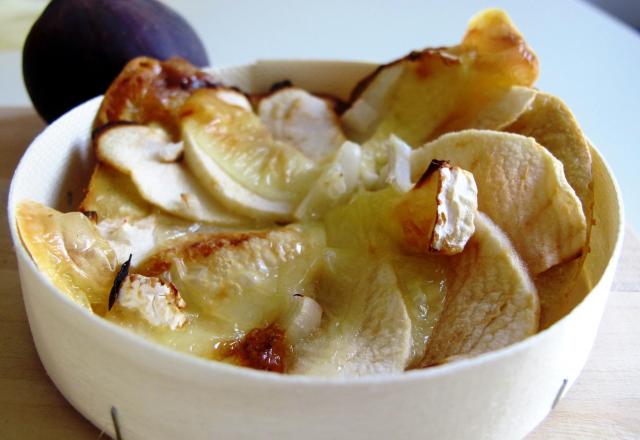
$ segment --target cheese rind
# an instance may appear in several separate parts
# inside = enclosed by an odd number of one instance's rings
[[[163,281],[156,277],[147,277],[136,274],[129,274],[121,285],[117,301],[118,306],[128,309],[135,310],[152,326],[166,326],[174,330],[183,327],[187,321],[187,317],[183,310],[187,305],[174,285]]]
[[[430,165],[411,191],[402,196],[395,209],[395,217],[399,224],[400,235],[399,239],[403,248],[411,253],[424,254],[428,252],[445,255],[453,255],[461,252],[475,231],[474,221],[478,206],[477,196],[478,192],[473,174],[461,168],[453,166],[446,161],[432,160]]]

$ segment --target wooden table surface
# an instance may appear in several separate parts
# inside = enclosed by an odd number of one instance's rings
[[[0,439],[95,439],[104,436],[68,404],[48,378],[39,360],[33,344],[22,301],[16,262],[8,232],[6,206],[8,186],[15,166],[25,148],[44,125],[30,108],[0,108],[0,193],[1,197],[0,234]],[[592,353],[580,377],[548,417],[528,438],[535,439],[640,439],[640,241],[633,231],[627,229],[622,256],[608,303]]]

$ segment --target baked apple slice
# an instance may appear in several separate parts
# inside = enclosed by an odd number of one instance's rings
[[[594,199],[593,190],[592,161],[589,144],[578,123],[570,110],[562,100],[546,93],[539,92],[529,109],[504,131],[516,133],[535,138],[537,142],[551,152],[563,165],[565,176],[581,202],[587,225],[587,237],[589,237],[592,224]],[[583,295],[573,295],[572,292],[582,268],[587,252],[581,258],[559,265],[539,275],[535,280],[541,300],[541,328],[546,328],[558,320],[574,307],[582,299]]]
[[[324,245],[324,232],[319,227],[291,225],[283,228],[261,231],[202,233],[179,238],[166,244],[136,268],[136,273],[150,277],[157,277],[173,283],[186,303],[185,313],[197,316],[198,326],[207,325],[212,333],[208,339],[220,342],[216,349],[212,343],[209,356],[230,362],[241,361],[229,350],[229,344],[237,344],[254,329],[265,329],[270,326],[276,326],[284,332],[285,343],[292,345],[312,332],[319,321],[318,313],[322,314],[313,302],[316,292],[315,267]]]
[[[535,285],[507,236],[483,213],[479,212],[475,219],[476,231],[462,253],[451,257],[444,308],[427,344],[423,367],[445,362],[456,356],[476,355],[510,345],[536,333],[539,319],[539,303]]]
[[[404,371],[410,360],[412,339],[411,322],[394,270],[389,263],[371,261],[365,256],[341,250],[327,252],[317,300],[322,307],[326,318],[314,337],[295,346],[295,361],[290,373],[324,376],[350,377],[380,373],[395,373]]]
[[[587,226],[581,203],[565,177],[561,163],[533,139],[514,134],[484,130],[467,130],[447,134],[412,152],[413,178],[418,179],[425,168],[434,159],[445,159],[473,174],[478,190],[478,209],[486,213],[507,235],[533,275],[538,274],[557,264],[577,258],[585,252],[587,236]]]
[[[230,212],[216,201],[199,183],[179,160],[183,152],[182,142],[173,143],[163,129],[139,125],[126,124],[109,126],[98,132],[95,137],[96,155],[99,160],[130,176],[141,197],[150,203],[181,218],[224,225],[248,224],[248,220]]]
[[[173,58],[163,61],[147,57],[138,57],[129,61],[107,90],[95,120],[94,127],[100,127],[110,123],[123,121],[142,124],[152,124],[160,126],[168,132],[173,140],[178,140],[180,133],[178,118],[178,113],[185,100],[189,97],[193,90],[214,86],[216,82],[213,77],[181,58]]]
[[[462,43],[457,46],[425,49],[380,67],[357,85],[353,92],[351,106],[341,117],[348,136],[361,143],[371,138],[383,139],[394,133],[414,148],[444,133],[469,128],[500,129],[515,121],[527,108],[535,96],[535,91],[529,88],[538,77],[538,62],[536,56],[506,14],[499,10],[487,10],[472,18]]]
[[[62,213],[33,201],[22,201],[17,208],[16,221],[21,238],[38,267],[52,282],[56,286],[78,304],[101,315],[106,311],[110,289],[117,270],[116,255],[106,240],[101,237],[93,223],[84,215],[78,212]]]
[[[388,188],[380,191],[358,193],[346,204],[331,209],[324,218],[327,241],[327,246],[345,257],[340,260],[345,265],[340,274],[337,269],[332,269],[336,276],[350,278],[343,283],[355,283],[357,278],[382,267],[390,267],[393,271],[394,282],[391,284],[391,275],[382,277],[387,283],[387,288],[398,289],[403,300],[411,323],[411,341],[410,354],[406,361],[406,366],[413,366],[423,357],[425,345],[442,308],[442,303],[446,289],[447,258],[431,253],[424,253],[409,255],[405,252],[402,240],[401,229],[394,212],[405,194],[392,188]],[[376,287],[363,283],[364,290],[379,289]],[[364,261],[370,261],[371,266],[364,267]],[[344,301],[349,301],[349,294],[345,293]],[[346,267],[353,260],[354,268]],[[435,217],[436,213],[435,208],[430,214]],[[322,297],[318,296],[317,300],[322,304]],[[353,295],[361,295],[354,290]],[[383,295],[392,295],[390,291]]]
[[[211,194],[231,210],[249,216],[274,220],[291,220],[295,208],[319,173],[318,165],[293,146],[274,139],[260,119],[251,109],[244,95],[231,90],[219,89],[208,89],[195,92],[187,101],[181,111],[181,121],[182,133],[185,144],[185,160],[189,167]]]
[[[331,157],[346,140],[341,128],[339,118],[336,111],[336,103],[329,99],[316,96],[302,89],[294,87],[284,87],[260,98],[257,108],[258,115],[271,134],[276,140],[288,143],[296,147],[308,157],[317,162],[322,162]]]
[[[125,218],[129,221],[135,221],[150,215],[153,210],[153,206],[141,197],[137,188],[129,176],[104,163],[98,163],[95,167],[86,190],[86,194],[79,208],[80,211],[93,215],[95,213],[97,221],[110,220],[116,221]]]

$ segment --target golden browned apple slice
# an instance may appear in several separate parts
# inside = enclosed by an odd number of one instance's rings
[[[105,238],[116,253],[120,264],[125,262],[133,254],[132,263],[134,266],[143,259],[157,246],[168,240],[186,233],[206,230],[215,227],[209,224],[195,222],[171,215],[154,206],[142,198],[131,177],[103,163],[98,163],[93,172],[85,197],[79,209],[94,221],[100,234]]]
[[[591,219],[593,206],[592,165],[591,155],[588,142],[570,110],[562,100],[546,93],[539,92],[529,109],[514,122],[503,130],[535,138],[538,143],[546,148],[559,160],[563,163],[565,176],[582,202],[583,210],[587,219]]]
[[[327,244],[331,247],[346,249],[359,249],[372,255],[381,255],[391,252],[400,252],[401,248],[394,222],[390,221],[393,217],[393,211],[403,193],[399,192],[394,188],[390,187],[377,191],[365,191],[355,194],[347,203],[339,205],[329,210],[322,220],[327,234]]]
[[[182,153],[182,143],[172,143],[164,130],[140,125],[118,125],[108,127],[97,134],[95,138],[96,154],[99,160],[130,176],[141,197],[150,203],[174,215],[190,220],[208,222],[223,225],[248,224],[248,220],[230,212],[211,197],[179,160]]]
[[[95,222],[102,236],[107,239],[118,255],[118,261],[122,263],[128,259],[129,254],[133,254],[134,264],[142,259],[149,250],[165,241],[187,233],[202,232],[218,229],[215,225],[191,221],[171,214],[156,207],[142,198],[131,177],[103,163],[98,163],[95,168],[79,210]],[[142,245],[146,250],[140,248],[141,241],[150,241],[147,245]]]
[[[487,216],[480,211],[476,217],[476,231],[462,253],[451,257],[444,308],[428,342],[422,366],[429,366],[445,362],[450,358],[461,355],[475,355],[507,346],[534,334],[538,330],[539,306],[536,290],[533,282],[508,238]]]
[[[444,255],[452,255],[461,252],[469,239],[475,231],[474,220],[477,209],[477,187],[472,174],[445,161],[432,160],[425,172],[418,181],[413,189],[401,197],[394,210],[394,221],[398,221],[401,231],[399,238],[404,249],[413,253],[436,253]]]
[[[557,264],[577,258],[585,251],[587,226],[580,201],[566,179],[561,162],[533,139],[510,133],[480,130],[466,130],[461,132],[449,133],[413,152],[412,157],[413,176],[416,180],[433,159],[444,159],[473,173],[478,190],[478,209],[486,213],[512,240],[516,249],[534,276]]]
[[[538,93],[536,89],[530,87],[518,86],[512,86],[509,90],[502,94],[498,97],[489,101],[473,115],[462,121],[453,122],[450,126],[443,127],[439,134],[468,128],[485,129],[501,129],[516,120],[521,114],[529,109],[531,105]]]
[[[517,121],[503,130],[535,138],[537,142],[546,148],[559,160],[563,163],[565,176],[579,198],[581,202],[587,225],[587,237],[589,237],[592,222],[593,208],[592,161],[588,142],[569,108],[558,98],[545,93],[539,93],[530,108],[519,117]],[[563,264],[539,275],[536,280],[541,302],[541,327],[546,328],[560,318],[580,300],[580,296],[569,295],[582,268],[586,252],[582,258]]]
[[[337,277],[347,277],[344,283],[355,282],[353,278],[376,268],[359,269],[369,260],[373,266],[388,265],[392,268],[411,323],[411,352],[407,365],[413,366],[422,358],[427,340],[440,313],[445,292],[446,258],[431,254],[407,255],[398,239],[400,227],[394,221],[394,210],[404,194],[391,187],[379,191],[358,193],[346,204],[331,209],[323,219],[327,236],[327,245],[341,252],[345,266],[330,271]],[[348,268],[350,254],[354,262],[354,269]],[[342,299],[349,301],[348,295]],[[357,260],[356,256],[360,257],[364,261]],[[434,209],[432,216],[437,215]]]
[[[289,361],[290,346],[314,333],[320,323],[322,309],[313,299],[316,287],[314,267],[324,245],[324,235],[321,228],[290,226],[268,231],[198,233],[180,237],[166,243],[137,268],[122,300],[118,301],[105,318],[129,328],[141,335],[183,352],[238,365],[284,372]],[[164,301],[161,307],[153,308],[153,301]],[[172,294],[170,301],[157,295]],[[269,353],[270,346],[274,353]]]
[[[116,255],[107,242],[99,234],[94,224],[80,212],[62,213],[34,201],[23,201],[18,205],[16,219],[21,238],[39,269],[50,279],[52,283],[80,305],[101,314],[105,312],[110,291],[117,268]]]
[[[195,92],[187,101],[181,111],[182,134],[185,141],[185,158],[189,167],[211,194],[231,210],[258,218],[285,220],[291,219],[295,207],[306,193],[319,172],[317,165],[294,146],[274,139],[257,115],[248,107],[246,98],[238,92],[221,89],[208,89]]]
[[[318,310],[311,301],[315,294],[315,266],[324,245],[324,232],[318,227],[294,225],[268,231],[203,233],[191,235],[166,244],[135,270],[142,275],[161,278],[172,282],[177,288],[187,305],[185,312],[197,314],[198,320],[211,322],[210,328],[216,330],[210,336],[220,341],[236,341],[254,329],[276,324],[285,331],[292,331],[288,343],[295,343],[296,339],[306,336],[318,322]],[[212,355],[219,359],[227,356],[222,348],[219,352],[212,351]],[[301,304],[299,295],[310,298]]]
[[[96,221],[127,219],[133,221],[141,219],[149,215],[153,211],[153,206],[141,197],[138,190],[129,176],[103,163],[98,163],[95,167],[90,180],[85,197],[80,206],[80,211],[87,213],[96,213]]]
[[[215,80],[209,75],[183,59],[177,58],[162,61],[147,57],[138,57],[131,60],[123,69],[107,90],[95,121],[95,126],[100,127],[108,123],[123,121],[133,122],[143,124],[157,124],[169,132],[173,140],[179,139],[178,111],[193,90],[215,85]]]
[[[396,373],[404,370],[410,361],[412,337],[411,323],[394,270],[389,263],[372,261],[365,256],[345,251],[329,251],[321,278],[317,300],[323,309],[325,318],[314,338],[295,346],[295,361],[291,373],[324,376],[349,377],[380,373]]]
[[[450,47],[425,49],[378,68],[374,73],[360,82],[353,92],[351,106],[341,117],[348,136],[361,143],[370,138],[386,138],[392,133],[415,147],[444,133],[467,128],[499,129],[513,122],[529,106],[536,92],[529,88],[538,76],[538,62],[536,56],[508,17],[503,11],[493,9],[482,12],[472,19],[461,44]]]
[[[331,157],[346,140],[341,128],[334,101],[313,95],[305,90],[293,87],[284,87],[260,99],[257,110],[260,118],[275,139],[293,145],[314,161],[321,162]]]
[[[102,237],[106,239],[117,256],[118,263],[123,264],[132,254],[134,265],[155,247],[156,243],[155,234],[156,223],[154,213],[154,207],[140,196],[137,188],[129,176],[103,163],[98,163],[95,167],[90,180],[85,197],[80,206],[79,210],[89,217],[96,225],[98,231]]]

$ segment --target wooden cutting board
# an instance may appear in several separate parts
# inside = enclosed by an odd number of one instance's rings
[[[47,376],[39,360],[32,341],[21,296],[16,262],[8,232],[6,202],[9,182],[20,156],[31,140],[45,126],[30,108],[2,108],[0,113],[0,193],[2,206],[0,214],[0,331],[0,439],[94,439],[105,436],[71,407],[57,390]],[[535,439],[640,439],[640,239],[627,228],[622,256],[609,300],[592,353],[580,377],[548,417],[528,438]]]

